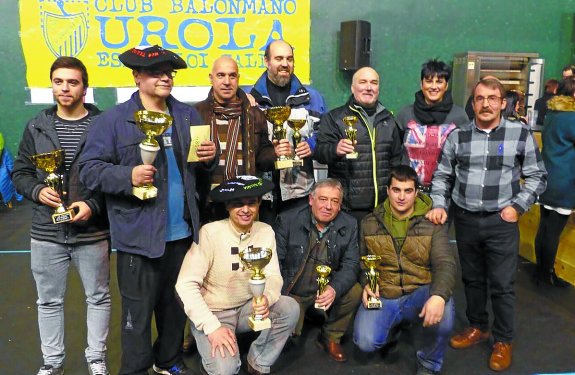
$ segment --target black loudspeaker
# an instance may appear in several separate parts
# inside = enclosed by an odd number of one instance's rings
[[[369,22],[361,20],[357,20],[353,21],[349,21],[341,22],[340,31],[340,53],[339,66],[340,70],[357,70],[362,67],[370,65],[371,45],[371,26]]]

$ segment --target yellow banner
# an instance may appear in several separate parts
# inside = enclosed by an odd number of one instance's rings
[[[20,35],[27,68],[27,82],[29,87],[50,87],[49,68],[57,56],[75,56],[87,65],[91,87],[127,87],[135,85],[131,73],[117,58],[121,53],[135,46],[158,45],[177,53],[188,63],[189,68],[180,72],[175,83],[180,86],[209,86],[208,77],[213,61],[221,55],[230,55],[238,62],[242,85],[252,85],[265,69],[263,58],[265,47],[272,39],[285,39],[295,48],[296,75],[302,82],[309,83],[310,15],[310,0],[20,0]]]

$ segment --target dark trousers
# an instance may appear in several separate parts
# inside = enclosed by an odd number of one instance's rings
[[[336,298],[329,310],[325,311],[314,308],[316,296],[315,295],[304,297],[297,296],[292,294],[289,295],[296,300],[300,307],[299,321],[295,329],[295,334],[299,336],[302,331],[306,315],[322,315],[325,320],[321,330],[322,336],[327,340],[339,343],[351,322],[359,304],[360,304],[363,290],[359,284],[355,283],[350,290],[343,295]]]
[[[495,341],[508,342],[512,341],[514,330],[514,312],[515,300],[514,285],[518,260],[519,238],[518,224],[504,221],[498,212],[489,213],[485,212],[476,213],[464,210],[459,207],[455,207],[455,221],[456,237],[460,260],[467,305],[466,314],[471,326],[487,332],[489,324],[488,314],[486,308],[489,287],[494,317],[492,332]]]
[[[121,337],[122,355],[120,374],[148,374],[148,370],[153,364],[162,368],[169,368],[182,360],[180,351],[182,342],[186,316],[176,295],[175,286],[184,256],[191,245],[192,239],[188,238],[167,243],[163,257],[153,259],[142,256],[122,252],[118,252],[117,261],[117,275],[122,301]],[[151,327],[152,316],[154,314],[158,335],[152,347],[152,338]]]
[[[540,220],[535,242],[535,251],[538,275],[544,277],[554,271],[554,266],[560,238],[562,232],[569,218],[569,215],[562,215],[555,211],[547,209],[540,205]]]

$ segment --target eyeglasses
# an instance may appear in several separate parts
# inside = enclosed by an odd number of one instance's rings
[[[490,106],[491,105],[497,105],[501,103],[502,99],[501,97],[496,96],[492,95],[487,97],[479,96],[475,97],[474,100],[476,104],[483,104],[484,101],[487,100]]]
[[[177,71],[175,70],[147,70],[143,69],[142,72],[143,72],[150,76],[154,78],[162,78],[165,74],[168,78],[172,79],[177,75]]]

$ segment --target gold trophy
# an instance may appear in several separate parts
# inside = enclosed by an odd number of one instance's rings
[[[273,139],[278,141],[278,142],[282,139],[286,139],[286,130],[283,125],[285,121],[289,118],[291,112],[291,108],[287,106],[275,106],[277,107],[272,107],[265,110],[265,115],[267,120],[274,124],[273,133]],[[293,167],[293,160],[288,157],[284,155],[280,155],[275,162],[275,169],[282,169],[289,168]]]
[[[139,145],[143,164],[152,165],[160,148],[159,144],[155,138],[165,132],[171,125],[173,121],[172,117],[164,113],[144,110],[139,110],[134,115],[136,124],[141,131],[147,136]],[[132,194],[142,200],[153,198],[157,197],[157,188],[151,184],[146,184],[142,186],[133,187]]]
[[[299,167],[303,166],[303,160],[299,158],[300,157],[295,154],[295,150],[297,146],[301,141],[302,137],[300,133],[301,128],[308,122],[304,117],[303,119],[297,118],[291,118],[287,120],[289,126],[294,132],[292,136],[293,142],[294,151],[293,162],[293,167]]]
[[[355,125],[358,120],[356,116],[344,116],[343,121],[347,126],[345,132],[347,137],[352,143],[354,147],[357,143],[357,130]],[[358,159],[358,154],[355,150],[354,152],[346,154],[346,159]]]
[[[270,262],[272,255],[272,250],[268,248],[263,248],[250,246],[240,252],[240,259],[245,268],[254,271],[249,281],[249,286],[256,303],[259,303],[264,291],[266,281],[265,276],[262,271],[265,266]],[[271,320],[268,318],[262,319],[262,317],[253,313],[248,319],[248,324],[253,331],[259,331],[271,328]]]
[[[48,186],[58,193],[62,202],[64,197],[63,184],[63,176],[54,173],[64,160],[64,150],[60,149],[54,151],[33,155],[29,157],[29,158],[36,167],[50,174],[43,180]],[[75,215],[75,211],[72,209],[67,209],[61,202],[52,216],[52,220],[54,224],[62,223],[71,221]]]
[[[330,267],[326,265],[319,265],[317,266],[316,266],[315,270],[318,275],[317,280],[316,278],[318,285],[318,295],[320,295],[324,293],[326,287],[330,280],[326,277],[331,273],[331,267]],[[313,305],[316,309],[325,310],[327,309],[323,306],[318,305],[317,302]]]
[[[375,293],[377,289],[377,282],[379,277],[379,273],[376,269],[377,265],[381,260],[381,256],[377,255],[370,255],[361,256],[362,263],[369,269],[365,272],[369,282],[370,289]],[[380,309],[382,306],[381,300],[370,296],[368,299],[367,306],[368,309]]]

